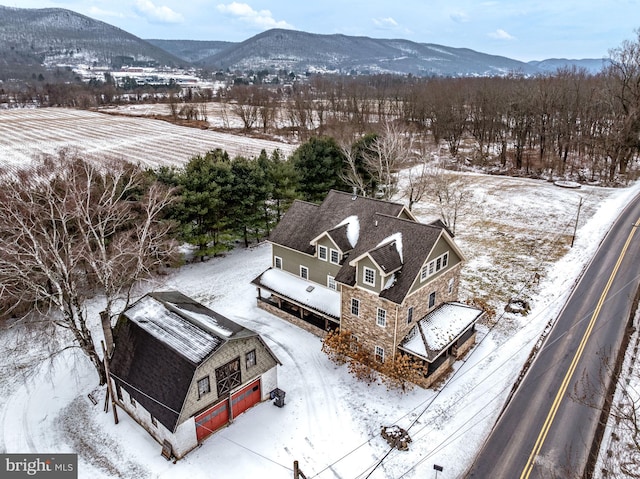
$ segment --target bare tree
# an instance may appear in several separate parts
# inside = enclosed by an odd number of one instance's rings
[[[383,131],[376,139],[370,147],[370,152],[365,154],[365,166],[372,174],[376,179],[379,186],[379,190],[378,195],[387,200],[391,198],[395,192],[397,181],[396,176],[400,168],[414,163],[416,159],[414,149],[414,142],[413,135],[407,130],[400,127],[395,123],[385,122],[383,126]]]
[[[91,328],[100,322],[88,314],[88,300],[97,295],[102,299],[100,315],[111,322],[130,303],[133,287],[140,281],[150,279],[156,270],[170,260],[175,252],[175,244],[170,236],[171,225],[163,220],[163,210],[173,200],[172,192],[149,179],[141,169],[127,163],[104,161],[98,166],[67,152],[40,162],[33,168],[16,173],[0,172],[0,264],[0,300],[11,309],[13,305],[33,304],[33,310],[29,318],[70,332],[74,341],[63,348],[79,347],[96,368],[102,385],[107,379]]]
[[[428,181],[429,185],[429,193],[438,203],[442,222],[455,234],[458,216],[463,213],[470,197],[470,193],[469,182],[464,176],[446,171],[442,169],[438,169],[433,171]]]

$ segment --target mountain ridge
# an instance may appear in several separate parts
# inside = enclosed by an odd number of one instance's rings
[[[28,9],[0,6],[0,69],[9,70],[17,65],[27,70],[39,66],[72,65],[82,64],[118,67],[124,64],[148,66],[196,66],[212,70],[286,70],[298,73],[381,74],[395,74],[423,76],[499,76],[515,73],[528,75],[545,74],[564,67],[584,68],[591,73],[596,73],[606,62],[600,59],[549,59],[531,62],[524,62],[506,57],[479,52],[468,48],[457,48],[431,43],[418,43],[403,39],[385,39],[339,34],[318,34],[293,30],[273,29],[262,32],[241,42],[181,40],[142,39],[117,27],[70,10],[58,8]]]

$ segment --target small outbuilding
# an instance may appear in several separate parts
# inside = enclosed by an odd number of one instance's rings
[[[277,388],[277,366],[281,363],[258,334],[232,321],[177,291],[148,293],[122,314],[114,330],[114,348],[111,359],[110,374],[118,405],[143,427],[165,448],[170,447],[172,455],[178,459],[194,448],[210,434],[232,422],[234,418],[256,404],[270,398],[270,393]]]

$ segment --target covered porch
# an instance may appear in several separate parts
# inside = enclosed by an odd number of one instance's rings
[[[275,268],[270,268],[252,281],[257,288],[257,302],[258,306],[314,334],[322,336],[325,332],[334,330],[339,327],[340,319],[340,293],[336,291]]]

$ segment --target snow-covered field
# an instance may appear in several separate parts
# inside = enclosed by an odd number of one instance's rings
[[[38,109],[13,109],[0,111],[0,161],[2,166],[13,167],[26,164],[39,154],[52,154],[62,148],[75,148],[81,153],[97,157],[110,157],[121,158],[152,167],[184,164],[193,156],[218,148],[225,149],[231,157],[237,156],[256,157],[263,148],[269,153],[279,148],[286,157],[295,149],[294,145],[284,143],[174,125],[167,122],[145,118],[109,115],[90,111],[61,108],[42,108]]]
[[[97,388],[97,377],[85,359],[69,351],[57,357],[51,367],[35,360],[42,358],[41,337],[33,336],[31,348],[15,346],[20,328],[1,331],[0,349],[0,452],[77,452],[80,456],[80,478],[226,478],[245,477],[290,478],[294,459],[308,478],[406,478],[433,477],[433,464],[444,466],[440,479],[460,477],[483,442],[523,363],[548,322],[557,315],[582,269],[624,204],[640,190],[640,186],[619,190],[585,187],[579,190],[562,189],[545,182],[513,178],[469,175],[472,202],[458,222],[456,239],[469,261],[463,273],[462,300],[477,296],[487,299],[498,309],[498,321],[480,325],[478,345],[455,367],[454,374],[436,390],[415,389],[405,394],[355,381],[343,367],[334,366],[320,350],[320,339],[255,307],[255,289],[248,282],[270,265],[269,245],[237,250],[205,263],[191,264],[159,279],[154,288],[179,290],[236,321],[259,332],[280,359],[279,386],[286,391],[286,406],[278,409],[269,402],[256,405],[175,465],[160,457],[160,446],[121,410],[118,426],[102,409],[104,390]],[[396,424],[408,430],[413,440],[408,452],[394,451],[373,471],[389,450],[379,428]],[[532,301],[532,312],[526,317],[501,313],[500,309],[514,294]],[[423,202],[416,205],[414,212],[422,221],[436,217],[436,206]],[[569,249],[580,196],[583,200],[575,245]],[[92,390],[99,400],[96,407],[86,397]],[[540,283],[531,282],[536,271]]]

